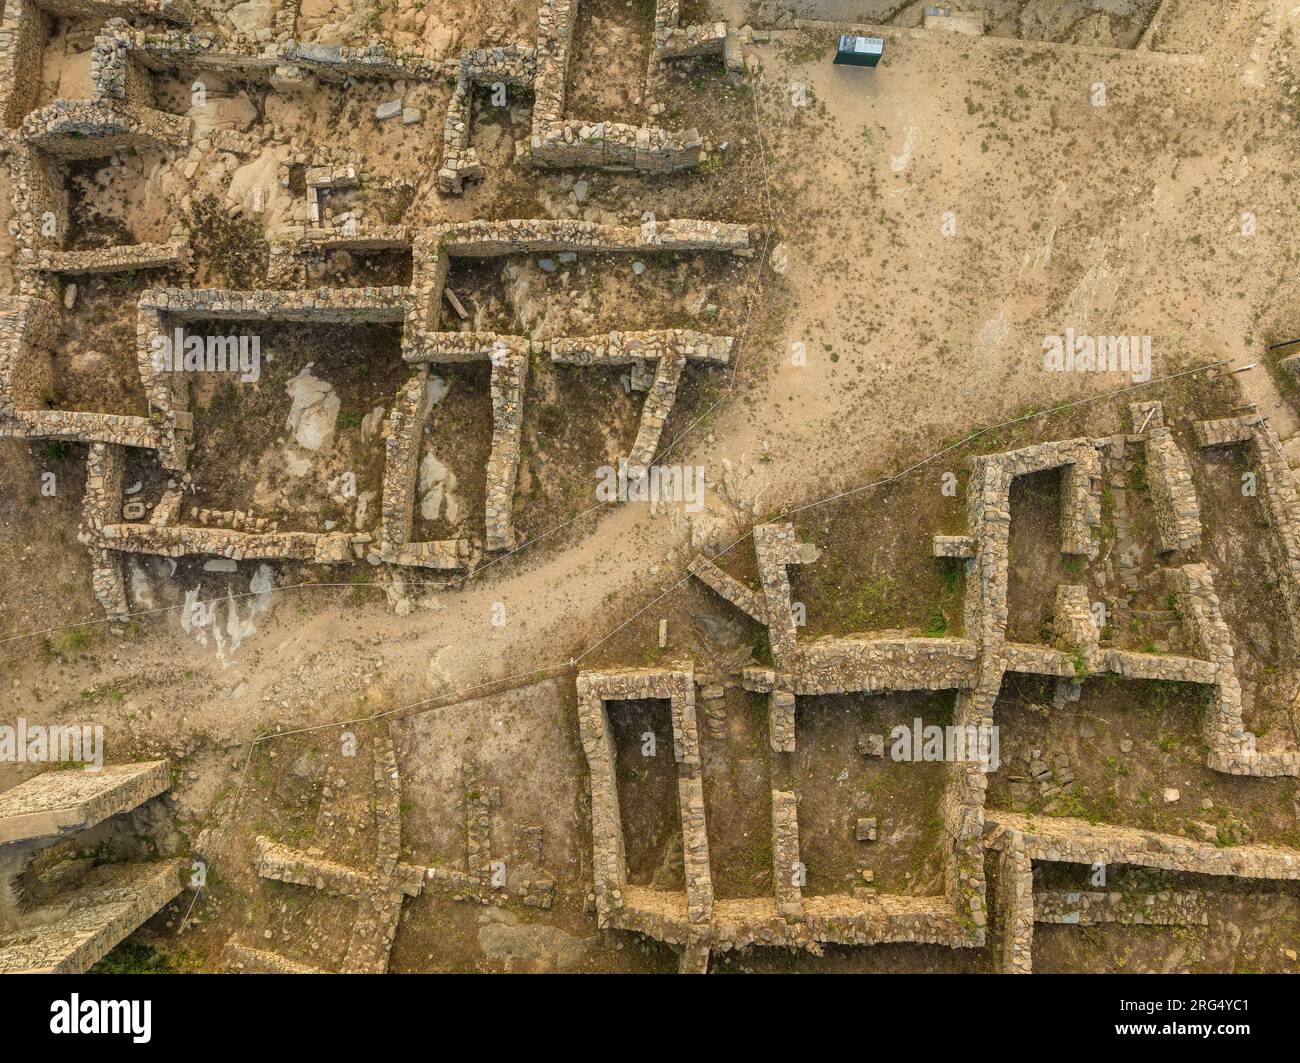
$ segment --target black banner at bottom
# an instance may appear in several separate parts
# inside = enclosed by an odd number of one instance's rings
[[[1199,1041],[1227,1050],[1231,1042],[1280,1037],[1290,1026],[1295,984],[1279,976],[972,976],[882,974],[725,977],[434,975],[346,976],[14,976],[0,983],[8,1035],[24,1044],[39,1041],[88,1048],[110,1041],[125,1051],[238,1048],[344,1051],[354,1043],[374,1051],[377,1035],[394,1044],[422,1041],[436,1030],[470,1037],[484,1048],[536,1044],[576,1036],[590,1046],[594,1035],[630,1045],[661,1037],[678,1047],[724,1039],[731,1048],[751,1043],[765,1052],[809,1046],[809,1037],[830,1037],[838,1024],[847,1037],[898,1031],[918,1048],[986,1048],[991,1035],[1065,1040],[1082,1049],[1116,1042]]]

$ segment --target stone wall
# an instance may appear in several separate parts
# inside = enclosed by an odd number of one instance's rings
[[[1054,676],[1076,686],[1089,674],[1106,672],[1129,678],[1206,686],[1211,695],[1204,728],[1211,769],[1239,775],[1296,775],[1300,753],[1259,753],[1244,728],[1230,632],[1223,620],[1208,566],[1193,563],[1171,571],[1171,580],[1196,657],[1102,648],[1085,585],[1057,588],[1052,645],[1009,644],[1006,639],[1011,487],[1015,477],[1060,468],[1062,552],[1094,556],[1099,538],[1102,440],[1080,438],[977,457],[968,490],[968,533],[933,537],[934,556],[967,559],[965,638],[920,638],[897,632],[836,636],[801,643],[793,618],[788,565],[816,560],[816,547],[798,543],[791,524],[761,524],[752,529],[760,588],[754,590],[701,556],[689,564],[690,573],[767,630],[774,665],[744,667],[741,681],[747,690],[769,693],[769,739],[774,753],[794,753],[797,696],[858,691],[957,689],[953,726],[981,730],[994,727],[994,707],[1007,671]],[[915,941],[974,948],[984,944],[988,922],[985,847],[999,849],[998,892],[1003,914],[997,964],[1006,971],[1030,971],[1034,917],[1033,859],[1091,863],[1096,858],[1036,844],[1023,822],[1004,830],[985,812],[986,767],[975,758],[949,762],[941,807],[947,873],[944,898],[803,897],[797,879],[781,876],[798,862],[797,800],[793,792],[778,788],[773,794],[773,898],[715,902],[711,949],[790,944],[815,949],[825,942]],[[1199,515],[1185,462],[1152,406],[1134,406],[1135,423],[1167,492],[1170,539],[1193,547],[1199,540]],[[1063,901],[1045,897],[1039,911],[1051,921],[1199,922],[1197,899],[1173,894],[1143,900],[1141,908],[1103,896]],[[1223,859],[1198,846],[1196,866],[1147,860],[1130,842],[1145,841],[1161,854],[1184,842],[1103,827],[1116,832],[1125,861],[1234,875],[1253,854],[1239,848]],[[1196,426],[1203,445],[1244,442],[1270,447],[1266,424],[1246,418]],[[687,937],[675,911],[619,922],[678,945]],[[1277,523],[1290,526],[1289,474],[1276,468],[1263,472],[1273,485]],[[683,953],[683,967],[701,969],[698,934],[695,952]],[[1289,855],[1279,858],[1289,877],[1300,876]]]
[[[168,789],[171,783],[167,761],[161,760],[134,764],[108,765],[96,771],[46,771],[0,793],[0,845],[38,841],[47,844],[65,835],[87,829],[114,815],[130,810]]]
[[[1112,921],[1127,925],[1207,925],[1204,894],[1178,891],[1162,891],[1146,895],[1110,892],[1070,891],[1033,891],[1032,865],[1035,861],[1093,866],[1129,865],[1190,874],[1290,881],[1300,878],[1300,851],[1268,846],[1222,847],[1184,837],[1059,817],[1031,817],[1003,811],[989,811],[984,843],[998,855],[998,896],[1003,934],[998,956],[998,969],[1010,973],[1031,973],[1034,922],[1090,925]]]
[[[254,870],[259,877],[290,884],[312,887],[355,900],[360,898],[370,884],[372,872],[339,863],[323,856],[277,843],[264,836],[257,836],[254,858]]]
[[[32,439],[45,438],[87,443],[97,442],[148,449],[157,449],[165,456],[168,445],[167,432],[151,419],[125,415],[49,410],[24,410],[15,412],[10,418],[0,420],[0,437],[7,436]],[[164,460],[164,467],[175,468]]]
[[[1032,863],[1026,853],[1022,835],[1010,834],[999,856],[997,867],[997,896],[1002,935],[997,954],[997,969],[1002,973],[1027,974],[1032,972],[1032,949],[1035,918]]]
[[[761,625],[767,626],[767,610],[765,596],[756,593],[747,586],[726,573],[715,563],[698,555],[689,565],[689,573]]]
[[[462,569],[469,564],[471,547],[466,540],[446,540],[414,543],[410,541],[422,435],[431,407],[427,373],[421,372],[400,389],[390,412],[385,439],[385,465],[381,509],[381,537],[380,556],[383,560],[401,565],[447,570]]]
[[[1283,456],[1279,440],[1266,420],[1260,419],[1252,424],[1252,442],[1263,488],[1262,497],[1273,538],[1270,558],[1276,583],[1282,595],[1290,622],[1293,649],[1300,652],[1300,492],[1295,477]]]
[[[83,972],[181,891],[178,869],[173,863],[107,864],[88,869],[74,868],[53,887],[58,891],[45,905],[31,907],[20,884],[29,873],[34,854],[111,818],[131,811],[170,789],[171,775],[167,761],[112,765],[95,770],[49,770],[0,793],[0,933],[0,973],[29,972]]]
[[[979,671],[979,648],[973,641],[956,638],[859,637],[826,637],[800,644],[795,661],[789,669],[794,692],[801,696],[848,693],[914,690],[947,690],[974,687]]]
[[[727,38],[727,27],[725,22],[680,26],[680,0],[656,0],[654,38],[656,52],[661,61],[707,55],[722,55]]]
[[[1175,575],[1174,584],[1179,608],[1189,635],[1202,657],[1217,667],[1212,700],[1203,725],[1204,740],[1209,749],[1207,761],[1212,769],[1235,775],[1275,776],[1300,774],[1300,752],[1256,752],[1254,738],[1244,728],[1241,690],[1236,673],[1231,633],[1224,620],[1209,570],[1204,564],[1184,565]]]
[[[188,247],[182,240],[167,243],[145,243],[75,251],[44,250],[37,252],[31,267],[37,271],[69,275],[93,275],[169,267],[185,267],[188,257]]]
[[[499,84],[521,89],[532,88],[536,76],[537,62],[536,49],[511,46],[471,50],[460,57],[455,66],[455,84],[444,123],[443,136],[443,153],[437,175],[439,190],[447,194],[460,194],[466,180],[480,180],[484,172],[476,151],[470,144],[471,111],[474,87]]]
[[[1131,865],[1192,874],[1286,881],[1300,880],[1300,850],[1264,845],[1221,846],[1187,837],[1062,817],[1034,817],[1003,811],[990,811],[987,844],[994,849],[1003,847],[1011,835],[1021,834],[1026,853],[1033,860],[1089,865]]]
[[[422,372],[408,381],[399,391],[390,411],[385,442],[386,455],[381,507],[382,553],[385,558],[394,558],[397,549],[410,541],[422,434],[431,406],[427,374]]]
[[[349,80],[438,81],[445,75],[442,61],[419,52],[400,50],[378,41],[359,47],[294,41],[260,47],[215,31],[191,32],[180,30],[132,30],[122,23],[106,25],[103,37],[112,37],[98,48],[106,58],[112,52],[124,53],[131,62],[152,71],[176,70],[187,74],[211,70],[246,79],[298,85],[310,76],[326,82],[339,83]],[[122,66],[114,60],[94,67],[96,96],[122,99]]]
[[[421,867],[401,862],[401,779],[391,731],[381,733],[373,744],[373,857],[360,867],[330,859],[320,848],[298,849],[258,835],[253,866],[259,878],[307,887],[356,902],[356,913],[341,968],[346,973],[386,973],[405,898],[420,896],[427,880],[453,888],[489,904],[491,895],[480,887],[484,872],[490,873],[486,844],[482,848],[482,860],[476,854],[475,834],[485,834],[490,828],[490,814],[497,802],[496,789],[474,785],[466,801],[470,836],[468,871],[439,876],[438,869]],[[232,938],[225,951],[227,965],[239,970],[297,972],[320,970],[266,951],[244,947]],[[335,816],[330,800],[346,780],[340,777],[332,793],[328,780],[316,821],[318,836],[331,830]],[[466,765],[467,786],[474,772]]]
[[[31,411],[43,406],[43,396],[50,392],[53,386],[51,352],[61,330],[61,321],[57,304],[42,295],[19,295],[0,300],[0,431],[4,428],[5,422],[19,411]]]
[[[611,332],[602,336],[557,338],[551,342],[551,359],[553,363],[604,366],[654,364],[652,381],[644,403],[635,441],[625,461],[631,469],[645,469],[652,465],[656,456],[663,428],[675,403],[676,394],[687,360],[695,360],[716,365],[726,365],[734,342],[732,337],[708,335],[691,330],[672,329],[634,332]]]
[[[408,314],[409,306],[405,287],[320,288],[308,290],[244,290],[159,288],[146,290],[140,295],[140,309],[155,310],[177,321],[201,319],[206,320],[277,321],[354,324],[403,322]]]
[[[584,121],[565,118],[565,102],[573,32],[577,14],[576,0],[542,0],[538,18],[533,120],[530,139],[519,147],[519,160],[529,165],[548,168],[592,167],[653,173],[663,173],[695,167],[702,157],[702,140],[697,130],[679,131],[601,121]]]
[[[117,101],[140,107],[154,107],[155,103],[151,80],[148,71],[133,57],[131,47],[133,35],[123,20],[115,19],[107,22],[95,39],[92,49],[90,74],[93,98],[109,101]]]
[[[802,917],[803,909],[800,871],[801,867],[797,813],[797,797],[793,792],[773,790],[771,794],[773,871],[774,893],[778,913],[788,920]]]
[[[1134,431],[1144,435],[1147,480],[1154,509],[1161,549],[1167,551],[1196,549],[1200,546],[1202,530],[1199,503],[1193,486],[1189,464],[1163,421],[1162,405],[1158,402],[1131,403],[1130,410]]]
[[[976,759],[954,760],[945,765],[948,778],[941,804],[946,861],[945,894],[955,916],[973,944],[983,944],[987,924],[986,887],[982,842],[987,786],[986,767]],[[987,733],[995,724],[993,709],[1002,685],[1005,665],[995,656],[986,656],[981,662],[980,673],[975,688],[957,691],[952,724],[966,733]]]
[[[512,219],[496,221],[478,220],[446,224],[429,231],[429,242],[454,257],[487,257],[511,254],[528,254],[570,251],[710,251],[748,254],[751,249],[751,233],[746,225],[697,219],[671,219],[639,225],[613,225],[569,219]]]
[[[100,20],[128,18],[151,22],[160,21],[180,25],[189,25],[193,18],[193,12],[189,0],[40,0],[40,6],[51,14],[61,18]]]
[[[81,160],[107,157],[118,151],[145,148],[185,148],[189,143],[193,126],[193,120],[147,108],[103,101],[61,99],[27,115],[20,126],[20,135],[27,144],[62,160]]]
[[[100,546],[104,527],[121,522],[126,453],[124,447],[95,442],[88,447],[87,465],[87,480],[83,503],[82,525],[78,537],[81,542],[92,549],[92,587],[97,598],[110,618],[124,618],[129,612],[123,571],[119,555]]]
[[[1097,554],[1097,533],[1101,520],[1100,456],[1096,442],[1084,438],[1038,444],[1010,452],[972,458],[973,472],[967,489],[970,537],[975,542],[975,554],[968,580],[965,607],[965,631],[989,648],[1004,643],[1007,618],[1007,591],[1011,485],[1015,477],[1061,468],[1061,552],[1092,557]]]
[[[593,889],[599,926],[608,927],[611,913],[624,906],[624,893],[627,887],[626,859],[616,779],[615,754],[604,703],[608,691],[622,689],[617,678],[611,682],[605,675],[580,674],[576,680],[578,726],[581,743],[588,766],[590,787]]]
[[[1098,662],[1100,632],[1093,618],[1087,587],[1080,585],[1061,584],[1057,586],[1053,619],[1053,644],[1075,658],[1078,677],[1081,681],[1083,676],[1097,668]]]
[[[1111,923],[1124,925],[1166,926],[1209,925],[1204,894],[1184,891],[1161,891],[1137,895],[1115,892],[1058,890],[1054,891],[1040,891],[1033,896],[1034,922],[1089,926]]]
[[[6,128],[15,129],[36,103],[39,95],[44,51],[49,33],[49,15],[32,0],[6,0],[0,20],[0,119]]]
[[[622,671],[579,674],[576,681],[579,731],[590,774],[594,893],[599,925],[639,929],[672,943],[700,945],[710,939],[714,907],[695,713],[694,677],[689,667],[675,670],[634,669]],[[684,896],[628,886],[625,851],[615,769],[615,752],[608,720],[607,702],[644,699],[668,699],[673,729],[686,881]]]
[[[525,343],[511,348],[498,349],[491,361],[490,389],[493,414],[493,433],[486,473],[485,550],[496,551],[512,548],[516,542],[513,524],[513,500],[520,458],[523,396],[529,361],[529,350]]]
[[[550,354],[552,363],[588,366],[621,366],[644,362],[657,362],[669,356],[720,365],[728,364],[734,341],[733,337],[708,334],[688,329],[660,329],[640,331],[614,331],[596,336],[555,338],[550,343]]]
[[[49,908],[31,912],[30,925],[0,935],[0,973],[44,973],[73,974],[85,972],[181,892],[180,866],[171,862],[141,864],[106,864],[92,869],[79,889],[61,895]]]
[[[169,557],[212,556],[237,560],[294,560],[316,564],[336,564],[349,563],[364,557],[371,536],[364,533],[331,532],[323,533],[292,531],[257,533],[242,532],[229,529],[188,526],[162,526],[144,523],[119,523],[105,526],[96,545],[116,551]]]
[[[1282,453],[1280,442],[1265,418],[1257,413],[1243,417],[1197,422],[1194,427],[1198,443],[1203,447],[1244,443],[1249,445],[1261,488],[1259,493],[1273,537],[1270,559],[1274,581],[1282,596],[1290,622],[1293,645],[1300,650],[1300,489]]]
[[[67,237],[69,212],[68,195],[58,161],[20,140],[13,140],[9,154],[9,167],[16,242],[19,264],[30,267],[42,251],[62,249]],[[26,291],[43,286],[21,277],[20,284]],[[52,294],[52,290],[47,283],[42,290]]]

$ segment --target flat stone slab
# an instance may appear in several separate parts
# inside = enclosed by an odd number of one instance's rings
[[[0,844],[49,838],[90,827],[113,815],[130,810],[168,789],[170,782],[167,760],[108,766],[97,771],[77,770],[47,771],[0,794]]]

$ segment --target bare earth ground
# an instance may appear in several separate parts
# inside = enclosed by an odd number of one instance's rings
[[[758,257],[719,288],[740,337],[737,369],[682,393],[667,439],[720,399],[675,457],[707,466],[711,494],[701,515],[623,507],[588,516],[450,589],[359,582],[347,588],[290,588],[313,574],[281,570],[276,595],[235,597],[216,611],[225,639],[180,623],[182,593],[248,595],[253,566],[229,577],[140,565],[141,616],[121,631],[96,621],[84,551],[75,544],[84,451],[0,442],[0,671],[8,717],[105,723],[110,762],[164,753],[180,768],[175,797],[184,853],[207,826],[218,871],[183,937],[173,909],[151,923],[150,940],[185,964],[211,966],[228,937],[293,936],[292,905],[313,904],[314,960],[329,965],[349,916],[323,899],[251,877],[250,839],[258,830],[295,842],[307,834],[319,775],[285,773],[315,741],[331,764],[333,729],[260,743],[244,771],[251,738],[406,708],[398,745],[405,786],[404,844],[419,863],[464,859],[462,758],[474,758],[503,790],[499,838],[521,822],[545,825],[544,863],[560,880],[553,912],[482,908],[430,894],[406,905],[392,969],[672,969],[671,952],[628,936],[600,935],[584,909],[590,855],[570,683],[522,684],[541,666],[643,664],[692,655],[698,669],[747,655],[752,628],[682,575],[695,550],[724,547],[755,520],[908,466],[979,426],[1122,386],[1125,380],[1041,371],[1042,337],[1075,331],[1152,335],[1156,376],[1220,359],[1258,361],[1268,340],[1300,333],[1293,213],[1297,110],[1267,68],[1275,47],[1292,63],[1300,21],[1285,3],[1174,4],[1156,55],[1058,48],[938,33],[890,38],[886,64],[874,73],[829,65],[833,31],[791,36],[756,49],[762,71],[745,92],[681,80],[672,103],[728,149],[719,173],[657,180],[591,175],[587,212],[627,219],[643,210],[768,224],[790,263],[779,277]],[[801,531],[828,552],[809,572],[810,627],[833,632],[958,622],[960,598],[923,559],[931,531],[957,531],[962,506],[937,490],[941,471],[964,472],[967,449],[911,475],[908,489],[859,495],[838,527],[817,508],[800,515]],[[1170,953],[1166,929],[1042,929],[1036,947],[1039,969],[1277,969],[1280,944],[1296,945],[1297,896],[1242,888]],[[1140,795],[1179,780],[1190,804],[1208,794],[1263,839],[1297,845],[1295,781],[1226,784],[1193,766],[1199,706],[1145,704],[1102,705],[1163,751],[1141,779],[1093,780],[1093,797],[1146,821]],[[724,725],[701,736],[718,895],[756,896],[768,862],[765,721],[751,718],[743,690],[728,689]],[[500,159],[462,200],[440,200],[430,187],[439,105],[431,101],[411,219],[565,215],[574,175],[523,176]],[[981,969],[989,957],[918,949],[829,950],[824,959],[764,952],[722,959],[722,969]],[[1024,748],[1068,747],[1102,772],[1070,717],[1037,718],[1031,696],[1008,708],[1006,760]],[[905,851],[928,827],[921,794],[878,878],[933,886],[927,855]],[[1235,378],[1287,441],[1300,421],[1264,367]],[[1023,430],[1022,441],[1070,435],[1066,417],[1040,417]],[[581,508],[578,491],[570,507],[538,507],[533,539]],[[1073,429],[1098,434],[1119,430],[1121,406]],[[478,16],[443,19],[473,44],[485,28]],[[845,761],[844,735],[799,745]],[[474,700],[481,684],[515,677],[521,689]],[[1140,394],[1177,406],[1181,390],[1161,384]],[[36,493],[42,470],[60,475],[55,499]],[[745,542],[723,558],[739,574],[749,560]],[[583,407],[587,430],[608,428],[608,414]],[[668,616],[670,647],[658,652],[652,631]],[[827,830],[846,814],[825,791]],[[585,115],[602,106],[590,84],[579,98]],[[456,709],[413,710],[455,693]],[[1213,469],[1199,470],[1198,491],[1213,492]],[[809,107],[792,106],[793,86],[805,85]],[[402,617],[389,604],[404,595],[415,607]],[[622,19],[617,3],[594,15]]]

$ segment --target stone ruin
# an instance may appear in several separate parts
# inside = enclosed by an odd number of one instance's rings
[[[894,633],[827,636],[808,641],[798,638],[788,567],[817,561],[816,547],[797,542],[793,524],[760,524],[752,530],[760,587],[752,588],[701,555],[690,566],[690,574],[766,629],[774,666],[746,666],[741,686],[768,696],[769,741],[775,769],[794,755],[797,698],[859,692],[956,691],[953,726],[987,728],[995,723],[994,705],[1008,672],[1055,678],[1060,696],[1075,699],[1087,674],[1194,684],[1211,692],[1203,727],[1209,769],[1264,778],[1300,775],[1300,753],[1290,749],[1260,752],[1244,725],[1231,634],[1222,616],[1210,565],[1178,558],[1201,542],[1201,520],[1187,459],[1164,424],[1159,402],[1131,405],[1132,433],[1052,442],[972,458],[966,534],[934,536],[933,555],[963,560],[967,573],[964,637],[923,638]],[[986,771],[977,758],[944,764],[942,855],[946,866],[944,896],[882,895],[869,887],[842,894],[805,897],[800,888],[798,796],[772,783],[772,890],[768,897],[725,900],[713,898],[701,786],[692,663],[684,661],[667,668],[579,673],[577,680],[579,726],[591,780],[594,897],[600,927],[635,931],[679,947],[682,971],[706,971],[710,954],[762,944],[819,950],[823,945],[910,942],[978,949],[987,941],[989,912],[985,851],[998,860],[996,900],[1004,933],[996,952],[1000,970],[1028,971],[1033,922],[1186,924],[1206,921],[1201,895],[1166,891],[1136,898],[1103,892],[1033,892],[1032,863],[1127,864],[1206,875],[1283,880],[1300,878],[1300,851],[1265,844],[1222,848],[1169,835],[1063,818],[1044,819],[985,809]],[[1057,469],[1061,478],[1061,553],[1089,558],[1097,555],[1104,462],[1129,447],[1145,451],[1160,548],[1171,563],[1167,574],[1196,657],[1102,647],[1085,586],[1059,585],[1050,643],[1026,644],[1007,640],[1010,494],[1014,478]],[[683,895],[628,884],[609,719],[622,700],[667,698],[671,708],[686,875]],[[1193,425],[1201,446],[1248,445],[1261,474],[1261,497],[1272,534],[1273,576],[1290,604],[1300,588],[1296,549],[1300,525],[1296,484],[1265,418],[1253,415]],[[875,820],[859,819],[857,838],[874,838]],[[866,754],[881,755],[884,742],[875,735]]]
[[[305,77],[435,79],[442,76],[439,62],[377,45],[364,50],[289,43],[256,47],[216,34],[173,29],[136,30],[114,17],[95,41],[91,100],[59,100],[22,118],[8,143],[21,274],[19,294],[0,307],[0,437],[73,441],[89,445],[86,502],[80,538],[93,554],[95,592],[111,618],[128,612],[120,558],[129,553],[336,564],[368,557],[373,562],[459,573],[475,565],[479,553],[508,550],[516,543],[512,517],[528,361],[548,354],[547,346],[522,336],[449,331],[441,323],[441,305],[451,260],[544,252],[716,252],[749,255],[751,233],[743,226],[682,219],[632,226],[542,220],[447,223],[416,230],[400,225],[363,228],[322,218],[320,194],[357,184],[357,166],[322,152],[323,163],[306,168],[309,223],[278,235],[271,248],[272,290],[148,289],[140,294],[137,324],[137,366],[148,404],[148,416],[46,408],[52,347],[61,329],[57,278],[165,266],[189,270],[188,236],[180,229],[168,245],[135,244],[87,251],[65,250],[69,204],[61,168],[69,162],[143,147],[184,152],[194,136],[193,121],[152,108],[151,69],[216,70],[290,83]],[[380,532],[283,531],[251,513],[202,511],[185,505],[187,459],[194,427],[183,373],[160,372],[151,359],[153,341],[189,319],[267,322],[401,323],[402,355],[414,374],[399,391],[388,416]],[[411,541],[420,436],[430,414],[428,367],[475,361],[490,362],[493,429],[482,540]],[[645,465],[653,455],[686,361],[727,364],[732,338],[671,329],[551,340],[548,353],[555,363],[634,366],[649,391],[631,462]],[[307,288],[307,262],[334,250],[399,250],[412,255],[412,284],[388,288]],[[177,474],[146,521],[121,490],[128,449],[154,450],[163,469]],[[257,143],[229,130],[206,133],[221,150],[248,157]],[[14,62],[25,70],[40,55],[20,48]],[[175,21],[185,23],[184,8],[164,5]]]
[[[455,86],[444,124],[444,154],[437,173],[440,191],[458,195],[467,180],[480,180],[484,172],[475,148],[470,144],[471,106],[475,86],[502,86],[517,90],[531,90],[534,96],[530,136],[515,147],[518,163],[539,168],[593,168],[656,174],[689,169],[701,162],[703,141],[695,129],[681,131],[607,121],[565,118],[566,100],[573,37],[578,14],[578,0],[543,0],[538,13],[538,35],[535,47],[514,45],[466,51],[455,66]],[[722,22],[681,27],[679,0],[658,0],[655,7],[654,52],[650,55],[647,82],[653,96],[661,78],[662,62],[704,55],[719,55],[729,71],[743,67],[736,35]]]
[[[466,870],[411,865],[401,859],[401,781],[391,733],[385,732],[375,745],[373,814],[374,860],[363,869],[331,859],[321,847],[297,848],[257,836],[254,863],[259,878],[306,887],[358,902],[358,911],[341,969],[348,973],[385,973],[405,898],[419,896],[427,886],[450,895],[453,900],[501,906],[509,900],[540,909],[551,908],[555,881],[541,866],[543,827],[523,825],[516,830],[514,851],[509,861],[492,856],[492,816],[500,801],[499,788],[486,784],[473,763],[462,766],[466,800]],[[326,973],[324,968],[296,960],[264,947],[245,944],[232,937],[224,952],[227,967],[243,973]],[[336,836],[337,815],[330,799],[322,801],[315,832],[317,838]]]
[[[490,363],[493,423],[482,550],[499,552],[515,545],[512,511],[523,414],[523,394],[529,359],[549,352],[553,363],[636,366],[651,383],[629,463],[647,466],[655,453],[686,362],[727,365],[733,338],[675,329],[556,339],[547,344],[520,336],[442,330],[440,307],[451,259],[520,253],[636,250],[749,252],[749,232],[742,226],[673,219],[656,225],[622,227],[563,221],[472,222],[439,226],[415,235],[413,284],[408,287],[235,292],[206,289],[148,289],[139,296],[136,363],[151,408],[148,418],[27,409],[33,392],[30,382],[45,360],[35,316],[22,319],[0,353],[0,436],[72,440],[90,444],[81,541],[93,552],[95,592],[110,617],[128,613],[121,555],[135,553],[171,557],[207,555],[237,560],[286,560],[334,565],[359,559],[453,572],[471,567],[477,548],[470,540],[410,541],[421,435],[430,413],[428,366],[479,361]],[[185,513],[185,471],[193,428],[184,373],[160,372],[154,365],[154,342],[187,320],[402,323],[402,357],[415,373],[397,394],[387,422],[380,540],[365,532],[273,531],[244,513],[230,514],[242,527],[208,527],[197,512]],[[147,520],[125,518],[123,483],[128,447],[156,451],[160,466],[179,474]]]
[[[96,864],[90,859],[68,857],[56,862],[41,856],[58,856],[60,842],[75,845],[89,831],[115,816],[128,814],[170,789],[171,781],[167,761],[107,766],[99,770],[56,770],[44,772],[0,794],[0,973],[83,973],[178,895],[182,889],[181,867],[173,860]]]

